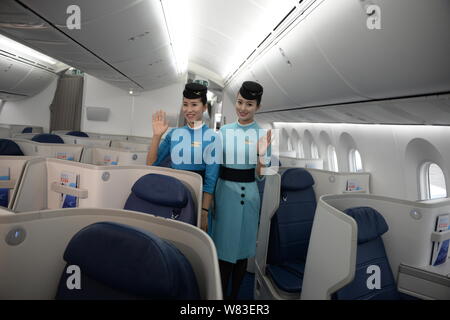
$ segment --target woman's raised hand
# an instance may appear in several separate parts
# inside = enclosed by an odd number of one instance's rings
[[[267,150],[270,145],[272,141],[272,131],[270,130],[269,129],[267,135],[264,136],[259,139],[258,144],[258,154],[260,157],[265,155],[267,151]]]
[[[152,119],[153,135],[156,136],[162,136],[168,129],[168,123],[166,117],[166,113],[161,110],[153,114]]]

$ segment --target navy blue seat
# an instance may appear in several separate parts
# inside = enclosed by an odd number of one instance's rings
[[[372,208],[368,207],[359,207],[357,208],[351,208],[344,211],[347,215],[352,217],[356,222],[358,227],[358,239],[355,278],[351,283],[336,292],[333,298],[340,300],[396,300],[401,298],[397,290],[394,278],[387,257],[381,236],[388,231],[388,226],[385,220],[381,214]],[[368,288],[367,282],[371,274],[367,272],[369,266],[379,266],[381,274],[381,289],[372,290]]]
[[[13,141],[8,139],[0,139],[0,155],[5,156],[24,156],[23,152],[22,151],[18,145]]]
[[[39,135],[35,135],[31,140],[36,142],[43,143],[64,144],[64,142],[62,138],[57,135],[49,134],[37,134]]]
[[[300,293],[302,287],[303,277],[310,236],[316,208],[316,200],[315,193],[313,189],[314,181],[310,173],[304,169],[300,168],[289,169],[282,175],[281,182],[280,204],[278,210],[272,218],[267,259],[267,273],[277,287],[284,291],[291,293]]]
[[[89,135],[87,133],[79,131],[72,131],[67,133],[66,134],[66,135],[80,137],[85,137],[89,138]]]
[[[198,286],[195,275],[189,262],[186,258],[175,246],[151,233],[128,226],[109,222],[102,222],[88,226],[80,231],[71,239],[64,253],[64,259],[67,265],[61,277],[57,293],[56,299],[67,300],[121,300],[138,299],[191,300],[200,298]],[[69,278],[74,272],[67,268],[71,266],[78,266],[81,274],[81,290],[69,289],[67,283],[73,283]]]
[[[169,176],[157,174],[149,174],[140,178],[132,187],[132,192],[125,205],[124,209],[128,210],[137,211],[180,221],[197,226],[197,212],[190,191],[182,182],[175,178]]]
[[[33,128],[31,127],[27,127],[23,129],[22,132],[23,133],[32,133],[33,132]]]

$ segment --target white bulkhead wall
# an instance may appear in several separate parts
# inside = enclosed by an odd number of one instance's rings
[[[360,152],[365,172],[371,173],[371,190],[373,194],[414,201],[420,200],[419,173],[421,165],[426,162],[434,162],[440,166],[446,177],[447,193],[450,183],[450,149],[448,145],[448,138],[450,134],[450,127],[442,126],[366,125],[358,124],[282,123],[274,123],[274,127],[280,129],[286,129],[291,139],[295,130],[303,142],[305,155],[309,154],[311,135],[313,140],[319,147],[320,157],[326,161],[327,155],[324,151],[328,146],[324,144],[331,143],[336,149],[340,171],[348,171],[349,151],[354,148]],[[330,137],[329,141],[325,141],[324,137]],[[286,141],[280,141],[281,143],[289,143]]]
[[[152,114],[158,110],[164,110],[167,114],[170,121],[169,126],[175,126],[178,115],[181,109],[182,101],[183,83],[177,83],[155,90],[140,93],[134,96],[126,91],[94,77],[86,74],[85,76],[83,100],[83,110],[81,127],[82,131],[99,133],[148,137],[152,137]],[[86,107],[104,107],[110,109],[110,114],[107,122],[88,121],[86,117]]]

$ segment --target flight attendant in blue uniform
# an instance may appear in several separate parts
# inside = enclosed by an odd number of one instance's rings
[[[236,299],[239,289],[247,268],[247,259],[255,255],[260,206],[260,199],[256,179],[261,179],[261,169],[264,165],[263,157],[271,142],[271,132],[261,134],[260,126],[254,121],[254,115],[260,107],[263,91],[262,86],[255,82],[244,82],[238,94],[235,107],[238,118],[237,122],[223,126],[221,132],[224,160],[216,187],[214,209],[211,234],[216,246],[219,259],[223,290],[226,298],[226,290],[230,275],[232,279],[232,288],[231,299]]]
[[[207,232],[208,218],[208,211],[211,205],[220,167],[219,161],[214,161],[214,159],[206,159],[204,155],[215,155],[214,150],[205,150],[208,148],[213,148],[213,142],[219,137],[202,122],[203,113],[207,110],[207,88],[202,85],[194,83],[190,83],[185,86],[183,94],[183,99],[182,112],[186,120],[187,125],[181,128],[172,129],[161,143],[162,137],[168,129],[168,125],[165,112],[159,111],[153,115],[152,123],[153,129],[153,134],[152,143],[147,158],[147,165],[160,165],[169,155],[171,159],[171,167],[174,169],[193,171],[203,176],[203,196],[202,205],[201,228]]]

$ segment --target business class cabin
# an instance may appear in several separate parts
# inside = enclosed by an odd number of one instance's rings
[[[305,300],[450,300],[450,145],[450,2],[446,0],[132,0],[1,0],[0,9],[0,299],[7,300]]]

